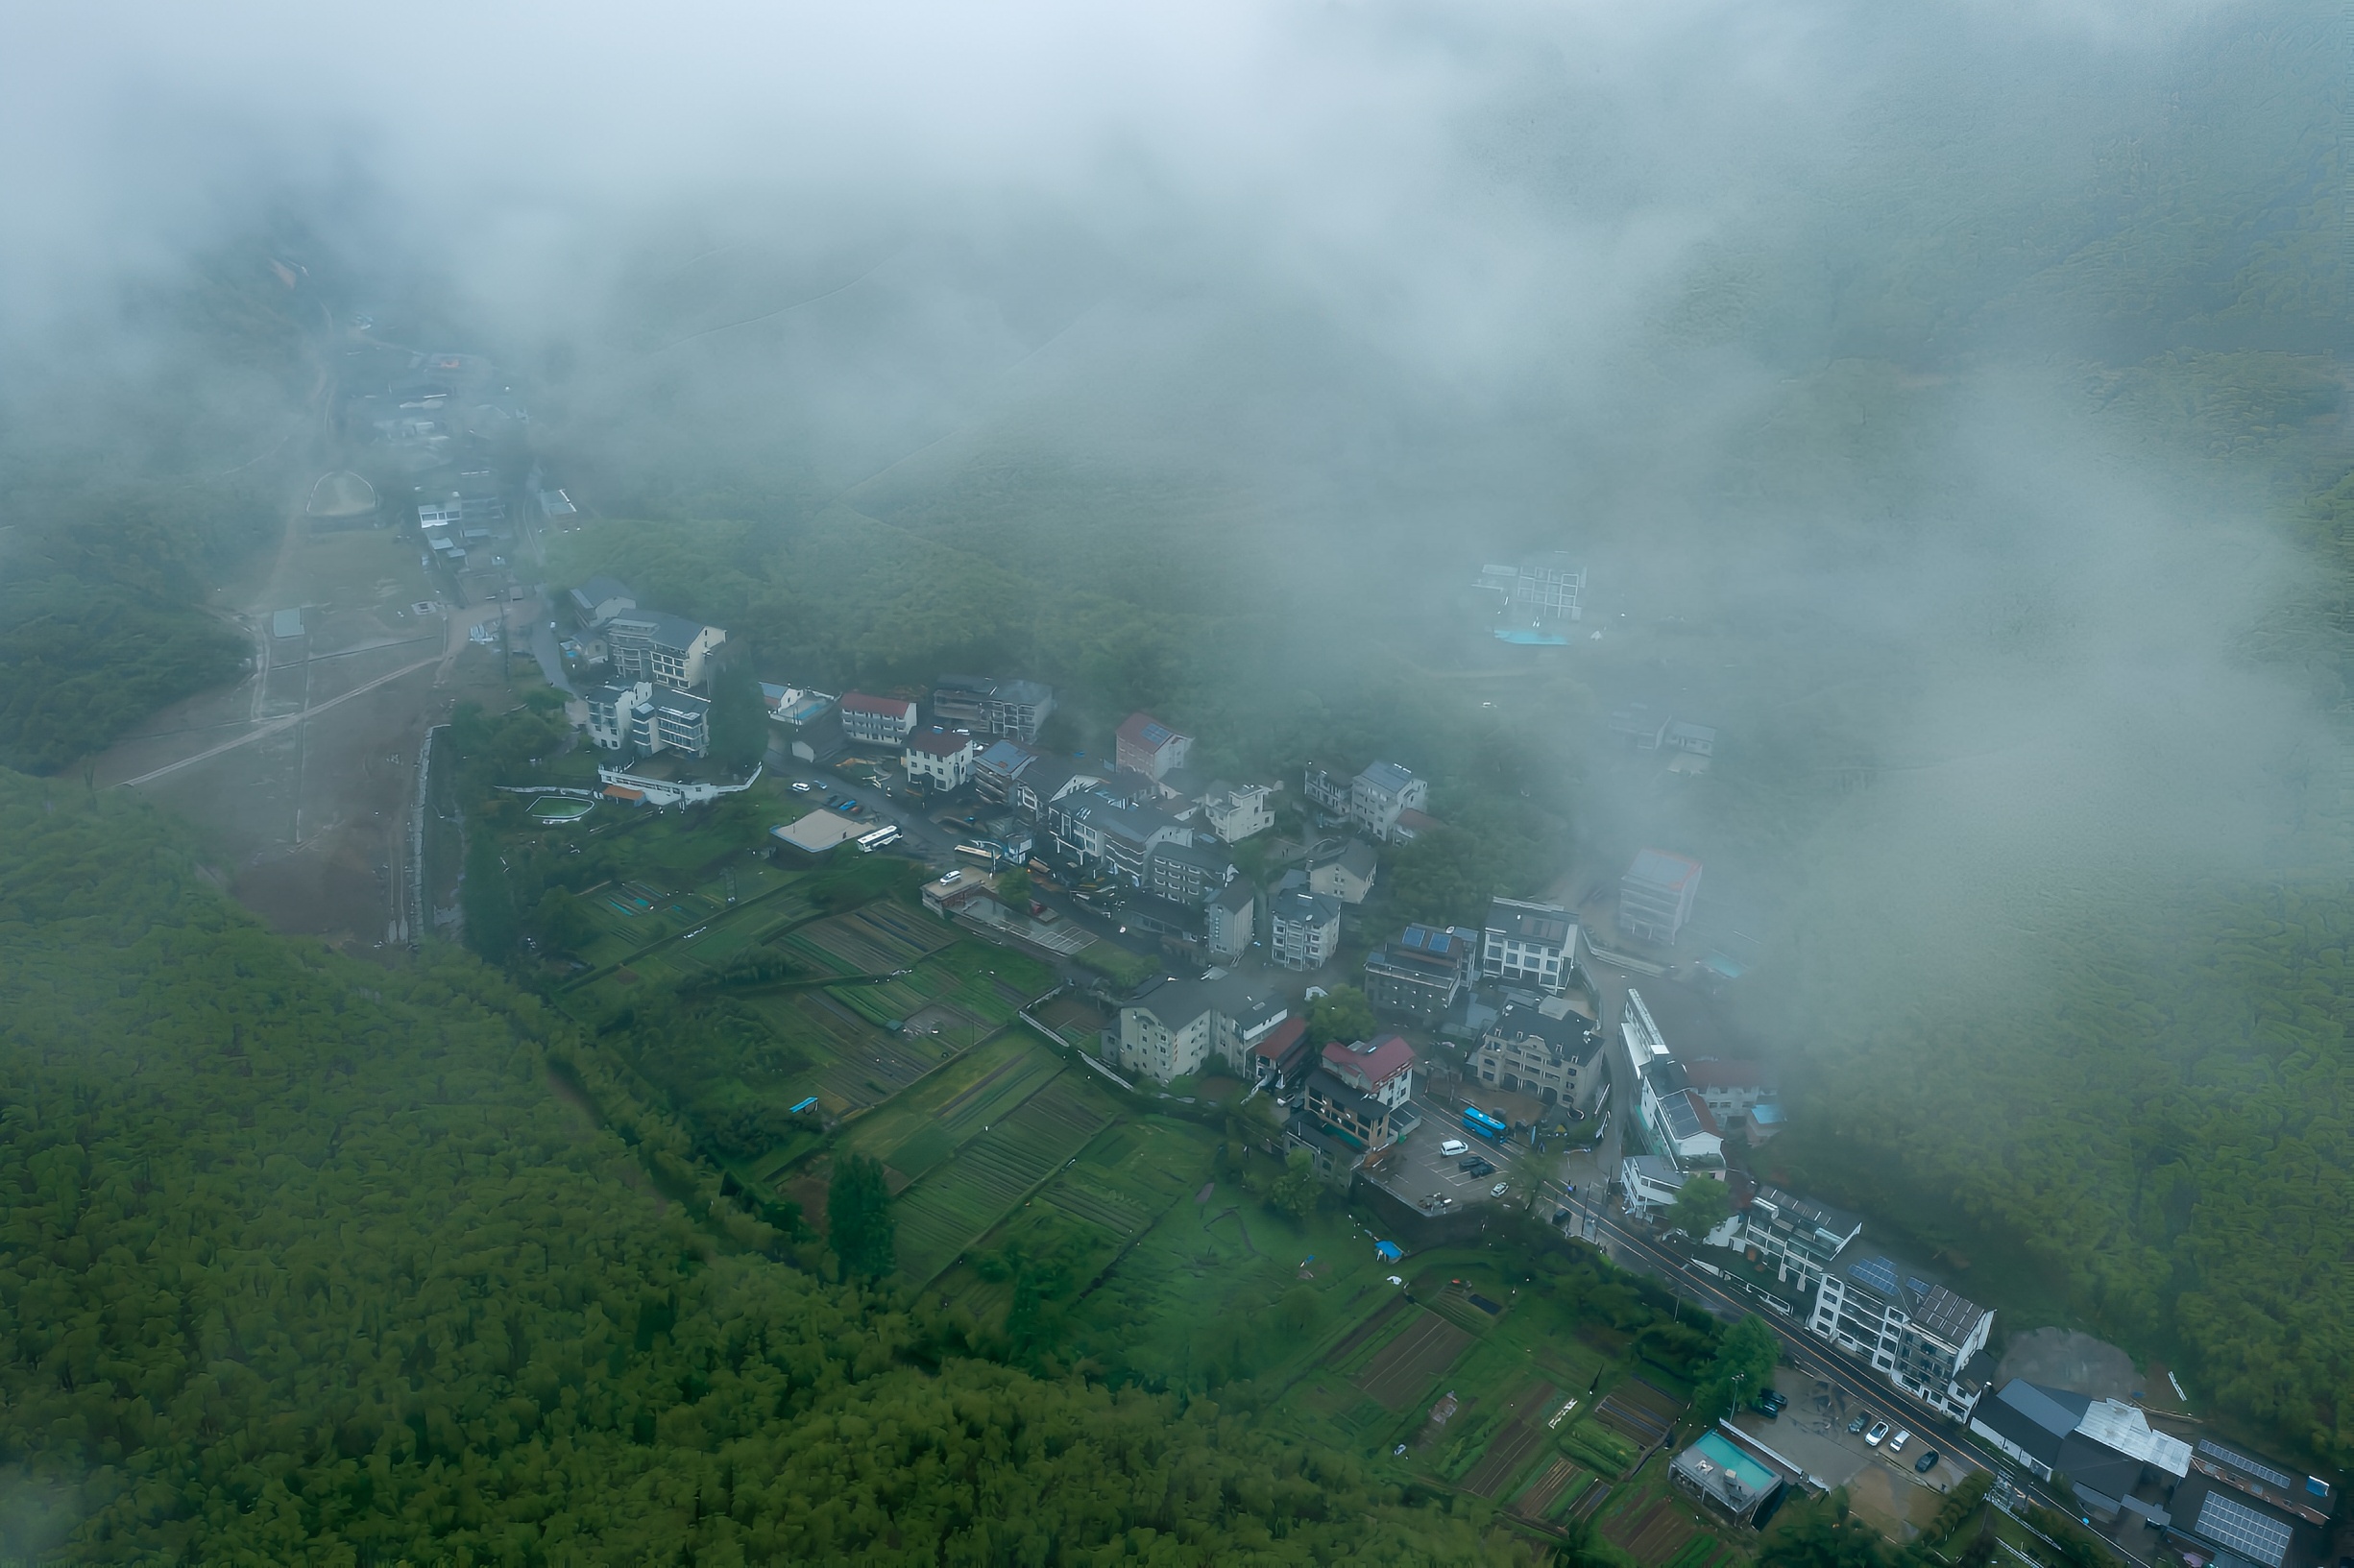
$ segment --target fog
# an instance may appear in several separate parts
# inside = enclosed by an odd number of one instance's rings
[[[1481,642],[1463,591],[1481,559],[1563,547],[1590,564],[1595,631],[1498,701],[1597,875],[1650,838],[1702,856],[1730,921],[1820,1006],[1863,974],[1963,982],[2017,958],[2047,918],[2188,875],[2335,866],[2342,852],[2335,676],[2269,629],[2298,614],[2311,566],[2285,521],[2337,451],[2334,370],[2199,357],[2312,354],[2333,346],[2328,225],[2248,218],[2299,206],[2334,123],[2309,60],[2328,23],[2282,6],[1984,4],[1196,5],[1157,8],[422,6],[339,16],[303,5],[16,10],[0,34],[12,215],[0,246],[0,309],[24,429],[89,376],[162,374],[137,303],[202,256],[291,232],[347,280],[336,302],[491,352],[528,383],[541,447],[580,498],[607,515],[817,517],[828,506],[954,514],[978,469],[1015,474],[973,537],[1053,553],[1109,541],[1184,568],[1131,594],[1254,611],[1266,681],[1296,686],[1301,658],[1443,666]],[[1687,800],[1600,762],[1604,711],[1647,696],[1722,729],[1716,792]],[[2255,446],[2218,450],[2218,409],[2275,398]]]

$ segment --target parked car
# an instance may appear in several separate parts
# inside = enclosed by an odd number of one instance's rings
[[[1499,1181],[1490,1191],[1491,1198],[1502,1196],[1508,1190],[1508,1183]]]
[[[1941,1457],[1938,1451],[1931,1449],[1925,1451],[1915,1462],[1914,1467],[1917,1473],[1926,1474],[1936,1466]]]
[[[803,793],[810,793],[813,786],[808,781],[796,781],[791,784],[791,788],[794,792]]]
[[[1859,1414],[1848,1425],[1847,1430],[1850,1435],[1857,1435],[1862,1433],[1873,1418],[1868,1411]]]
[[[1483,1158],[1477,1158],[1469,1170],[1476,1177],[1483,1177],[1494,1173],[1495,1168],[1492,1163]]]
[[[1900,1429],[1888,1442],[1888,1452],[1893,1454],[1901,1452],[1910,1439],[1911,1435],[1908,1430]]]
[[[1451,1159],[1471,1146],[1459,1138],[1449,1138],[1446,1142],[1439,1146],[1439,1152]]]
[[[1761,1397],[1752,1403],[1754,1411],[1769,1419],[1778,1419],[1781,1406],[1767,1397]]]
[[[1865,1435],[1867,1446],[1878,1447],[1890,1432],[1890,1424],[1884,1420],[1875,1422]]]

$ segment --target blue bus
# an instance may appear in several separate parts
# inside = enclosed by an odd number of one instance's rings
[[[1500,1141],[1507,1137],[1509,1129],[1504,1122],[1487,1114],[1474,1106],[1467,1105],[1463,1114],[1463,1122],[1465,1129],[1494,1141]]]

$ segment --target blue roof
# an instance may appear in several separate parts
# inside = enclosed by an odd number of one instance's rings
[[[1402,1249],[1397,1243],[1388,1241],[1377,1241],[1376,1245],[1376,1253],[1385,1261],[1395,1262],[1403,1257]]]

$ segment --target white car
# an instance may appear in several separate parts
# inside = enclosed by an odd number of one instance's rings
[[[1490,1190],[1491,1198],[1502,1196],[1508,1191],[1508,1182],[1499,1181]]]
[[[1450,1139],[1442,1143],[1440,1150],[1443,1156],[1451,1157],[1459,1156],[1468,1152],[1468,1142],[1457,1139]]]
[[[1892,1454],[1901,1452],[1912,1436],[1908,1430],[1900,1429],[1888,1442],[1887,1449]]]
[[[1885,1420],[1874,1423],[1865,1435],[1867,1446],[1877,1447],[1888,1435],[1891,1426]]]
[[[805,781],[794,781],[790,787],[794,792],[809,793],[813,787],[811,784]]]

